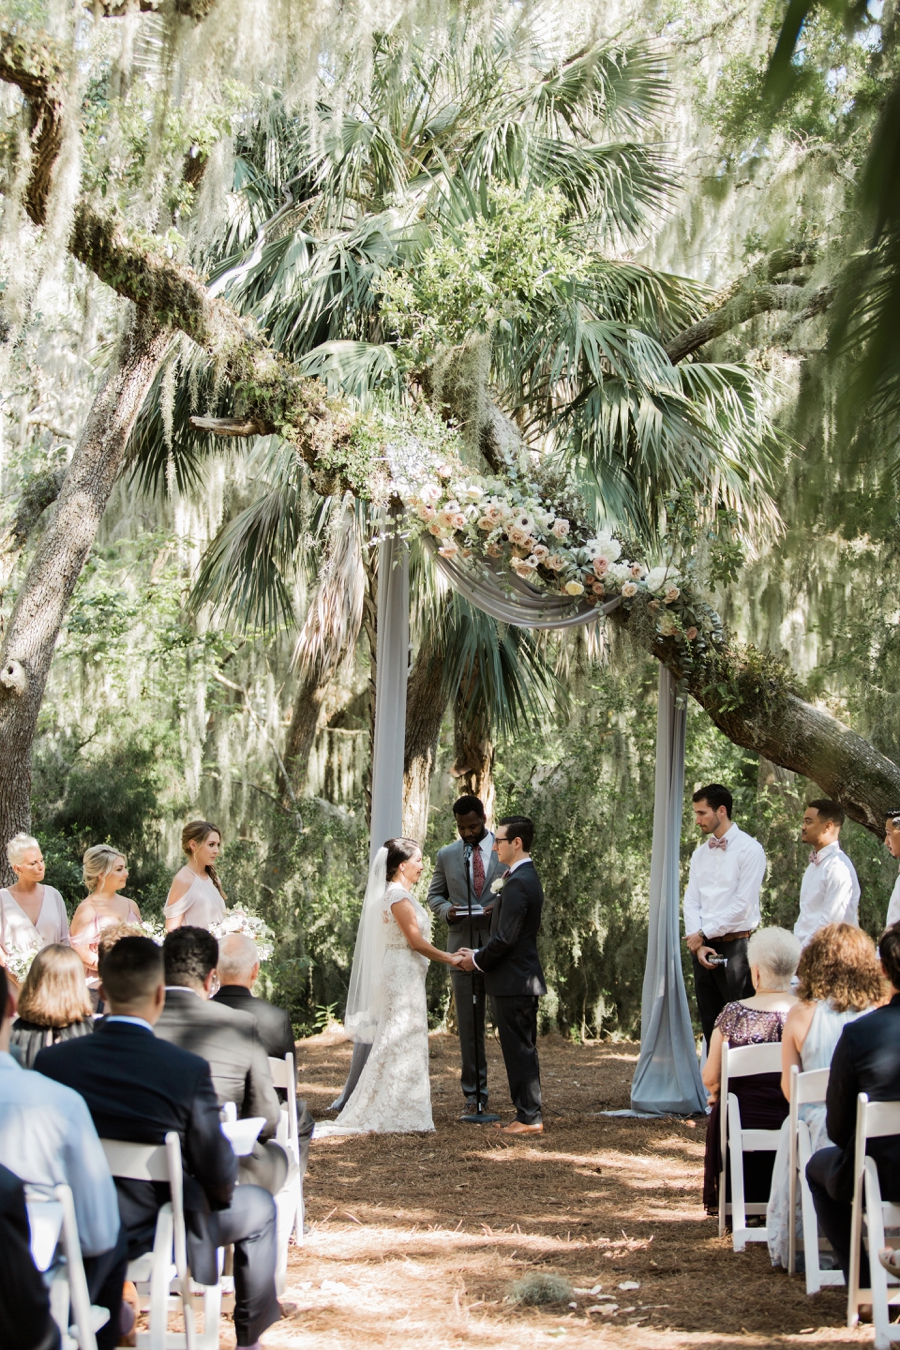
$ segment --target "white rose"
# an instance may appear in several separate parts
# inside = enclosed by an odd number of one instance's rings
[[[421,489],[419,493],[419,498],[423,503],[432,505],[436,504],[440,496],[440,490],[435,484],[425,484]]]
[[[501,877],[495,879],[491,884],[490,888],[491,894],[497,895],[502,889],[504,885],[504,879]]]
[[[577,596],[584,593],[584,587],[582,583],[578,581],[572,580],[565,583],[564,588],[565,593],[571,596]]]
[[[444,479],[449,479],[452,475],[453,470],[448,464],[443,464],[438,467],[436,471],[438,476]]]
[[[667,584],[664,594],[665,602],[668,604],[672,603],[677,600],[680,594],[680,589],[676,586],[671,584]]]

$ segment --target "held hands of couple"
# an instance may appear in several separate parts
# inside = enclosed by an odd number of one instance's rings
[[[457,963],[457,968],[465,972],[471,972],[475,970],[474,953],[472,949],[462,948],[455,954],[459,959]]]

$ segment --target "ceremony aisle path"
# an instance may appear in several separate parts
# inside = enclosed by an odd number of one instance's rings
[[[308,1236],[303,1250],[291,1249],[288,1297],[300,1306],[296,1315],[267,1332],[265,1346],[314,1350],[401,1350],[479,1347],[502,1350],[552,1345],[747,1350],[767,1346],[871,1344],[871,1328],[849,1333],[843,1325],[844,1292],[829,1289],[808,1300],[801,1281],[771,1270],[764,1243],[737,1256],[700,1207],[704,1128],[703,1122],[614,1120],[599,1113],[626,1106],[637,1047],[630,1044],[573,1044],[547,1037],[540,1046],[546,1108],[544,1136],[526,1141],[502,1140],[492,1128],[460,1124],[456,1040],[438,1033],[431,1038],[431,1070],[436,1133],[429,1136],[374,1136],[326,1139],[313,1144],[307,1182]],[[350,1045],[327,1033],[298,1044],[299,1081],[314,1114],[319,1118],[345,1081]],[[505,1301],[511,1283],[538,1272],[562,1274],[574,1285],[612,1298],[577,1296],[577,1306],[527,1307]],[[493,1041],[489,1051],[492,1104],[509,1119],[499,1046]],[[234,1345],[229,1325],[221,1344]]]

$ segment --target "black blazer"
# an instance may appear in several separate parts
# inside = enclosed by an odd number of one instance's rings
[[[137,1024],[103,1020],[96,1025],[95,1034],[40,1050],[34,1069],[82,1094],[101,1138],[159,1144],[172,1129],[180,1136],[185,1177],[184,1194],[191,1268],[195,1279],[208,1285],[216,1282],[215,1249],[208,1236],[207,1217],[210,1209],[224,1209],[230,1204],[238,1172],[238,1160],[220,1127],[219,1109],[206,1060],[161,1039]],[[126,1180],[116,1180],[121,1218],[129,1236],[129,1260],[152,1249],[157,1211],[169,1197],[166,1184]]]
[[[844,1151],[835,1177],[835,1198],[852,1201],[854,1182],[853,1176],[857,1095],[864,1091],[872,1101],[900,1101],[900,994],[895,994],[888,1005],[867,1014],[844,1028],[833,1055],[827,1094],[826,1131],[833,1144]],[[890,1136],[870,1141],[867,1152],[876,1160],[883,1196],[887,1200],[900,1200],[900,1137]]]
[[[0,1345],[21,1350],[59,1350],[60,1334],[51,1315],[49,1294],[31,1256],[30,1229],[22,1181],[4,1166],[0,1165]]]
[[[254,1017],[259,1035],[267,1056],[283,1060],[286,1053],[296,1054],[290,1016],[287,1011],[253,995],[250,990],[238,985],[226,985],[221,987],[211,1002],[224,1005],[232,1009],[248,1013]]]
[[[540,881],[533,863],[530,859],[518,866],[506,880],[496,899],[491,920],[491,934],[487,944],[475,953],[475,964],[483,971],[486,992],[493,996],[543,995],[547,992],[536,944],[536,937],[539,930],[544,897]]]
[[[274,1089],[266,1052],[260,1039],[255,1018],[248,1012],[236,1011],[222,1003],[207,1000],[186,989],[167,989],[164,1009],[155,1027],[156,1036],[204,1058],[209,1065],[214,1089],[220,1106],[228,1102],[235,1103],[238,1117],[265,1117],[266,1125],[262,1128],[260,1139],[270,1138],[276,1131],[280,1117],[280,1105]]]

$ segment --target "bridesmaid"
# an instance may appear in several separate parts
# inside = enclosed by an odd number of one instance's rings
[[[62,896],[54,887],[43,884],[45,865],[37,839],[19,832],[6,846],[7,857],[17,879],[10,888],[0,888],[0,965],[7,966],[9,956],[25,955],[51,944],[69,945],[68,920]]]
[[[217,875],[215,864],[221,845],[221,833],[215,825],[205,821],[193,821],[185,826],[182,833],[182,848],[189,861],[175,876],[164,909],[166,931],[170,932],[183,925],[207,928],[222,920],[226,915],[225,896]]]
[[[108,845],[104,844],[90,847],[83,856],[83,880],[89,896],[78,906],[73,917],[70,930],[71,944],[78,951],[89,978],[96,976],[98,963],[98,943],[103,929],[115,924],[132,924],[141,922],[140,910],[134,900],[117,894],[127,883],[128,873],[126,855]]]

